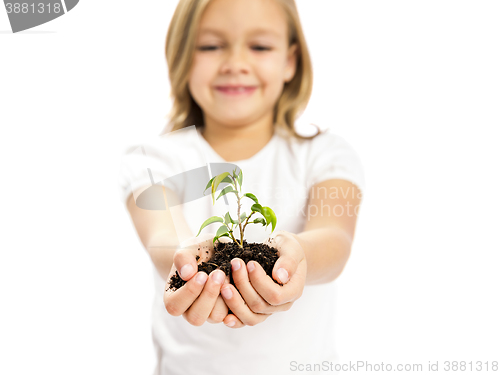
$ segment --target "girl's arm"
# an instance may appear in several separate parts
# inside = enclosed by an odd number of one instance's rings
[[[361,193],[357,186],[346,180],[337,179],[324,181],[312,187],[309,196],[306,215],[306,223],[303,231],[298,234],[292,234],[303,248],[307,262],[307,270],[306,285],[326,283],[333,281],[341,274],[349,258],[361,199]]]
[[[130,194],[127,203],[127,208],[142,244],[149,254],[154,265],[160,275],[166,281],[173,263],[173,256],[179,245],[179,240],[175,228],[172,217],[169,210],[148,210],[140,208],[136,205],[133,194]],[[149,187],[143,187],[136,190],[136,196],[137,196]],[[158,189],[164,189],[163,186],[158,186]]]

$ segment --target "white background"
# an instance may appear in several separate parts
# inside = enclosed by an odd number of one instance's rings
[[[496,1],[358,1],[296,0],[314,64],[314,93],[302,120],[312,121],[344,137],[358,151],[365,169],[367,188],[351,257],[338,282],[337,344],[341,359],[369,360],[373,363],[426,363],[430,360],[500,361],[499,253],[499,225],[498,128],[500,124],[500,4]],[[62,18],[21,33],[12,34],[6,13],[0,7],[0,115],[1,191],[0,282],[1,298],[0,341],[0,374],[150,374],[155,362],[150,329],[150,311],[153,294],[152,265],[138,238],[118,193],[117,174],[122,152],[129,144],[162,131],[170,104],[164,45],[167,28],[177,1],[84,1]]]

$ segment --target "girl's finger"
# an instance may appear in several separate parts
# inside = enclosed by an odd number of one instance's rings
[[[212,324],[217,324],[222,322],[228,314],[228,308],[223,299],[220,295],[217,298],[216,302],[208,318],[207,317],[207,322],[211,323]]]
[[[212,256],[214,248],[213,238],[216,234],[207,233],[199,236],[190,238],[182,242],[173,257],[173,263],[181,278],[185,281],[189,280],[198,270],[198,264],[208,260]],[[196,255],[200,257],[197,262]]]
[[[173,263],[176,270],[178,270],[179,276],[185,281],[189,280],[197,273],[198,269],[196,258],[191,249],[187,248],[179,249],[174,253],[173,258]]]
[[[289,232],[279,231],[275,233],[274,237],[268,239],[266,243],[270,246],[278,250],[279,257],[274,266],[272,272],[273,278],[281,284],[286,284],[296,271],[299,264],[304,257],[304,252],[299,242]]]
[[[230,328],[241,328],[245,326],[246,325],[242,323],[240,319],[233,314],[228,314],[224,321],[223,321],[226,326]]]
[[[165,292],[163,297],[165,308],[170,315],[176,316],[180,316],[189,308],[198,297],[202,291],[207,280],[208,276],[205,272],[200,271],[180,288],[174,291],[170,289]]]
[[[211,273],[199,297],[197,298],[183,315],[183,316],[191,325],[200,326],[207,320],[215,305],[217,299],[220,294],[220,289],[225,279],[225,273],[218,269]]]
[[[267,275],[265,271],[259,263],[254,261],[249,261],[246,268],[252,270],[248,272],[251,284],[255,289],[268,304],[275,306],[285,305],[286,303],[293,302],[301,296],[302,294],[305,283],[306,267],[306,262],[304,258],[300,263],[296,271],[285,285],[280,285],[276,283]]]
[[[231,261],[231,267],[232,275],[235,285],[245,302],[249,305],[252,310],[252,306],[261,305],[266,302],[262,298],[253,287],[250,282],[244,261],[239,258],[233,258]]]
[[[268,314],[289,310],[293,302],[289,302],[275,306],[271,305],[259,295],[250,281],[246,266],[243,260],[238,258],[234,258],[231,262],[232,268],[232,274],[234,281],[239,293],[250,309],[253,313]],[[257,278],[264,278],[271,283],[275,284],[268,276],[262,268],[263,274],[262,272],[258,274]],[[280,287],[277,283],[276,286]]]
[[[249,326],[253,326],[262,322],[270,316],[269,314],[257,314],[250,310],[250,309],[233,285],[229,284],[225,285],[221,289],[221,294],[226,304],[231,310],[239,319],[242,323]]]
[[[228,314],[228,308],[221,295],[219,294],[215,305],[208,319],[207,320],[208,322],[213,324],[217,323],[221,323]],[[225,279],[224,284],[226,284],[230,283],[230,279],[229,275],[226,275]]]

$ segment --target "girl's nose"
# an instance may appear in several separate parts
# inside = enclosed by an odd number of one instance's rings
[[[248,70],[248,56],[246,51],[242,48],[230,48],[223,61],[221,69],[223,73],[231,72],[234,73],[242,71],[247,72]]]

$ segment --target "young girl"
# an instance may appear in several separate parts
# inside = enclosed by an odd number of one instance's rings
[[[298,135],[294,128],[296,116],[305,109],[312,90],[312,67],[294,0],[180,0],[171,22],[166,40],[166,53],[172,90],[173,105],[169,124],[161,137],[141,146],[138,152],[127,151],[123,157],[120,178],[121,192],[139,236],[153,262],[156,291],[152,315],[154,343],[158,361],[154,374],[287,374],[306,369],[326,371],[337,358],[334,343],[335,280],[341,273],[349,257],[364,183],[363,170],[357,154],[343,138],[326,131],[309,138]],[[216,166],[234,164],[243,171],[243,191],[255,194],[261,203],[275,210],[278,221],[274,234],[259,225],[248,225],[244,238],[249,242],[267,242],[278,248],[280,256],[273,270],[273,278],[284,285],[274,283],[257,262],[244,262],[237,258],[231,262],[236,289],[220,269],[208,274],[197,270],[197,264],[211,255],[213,232],[194,237],[202,222],[209,217],[235,211],[236,203],[230,196],[226,207],[218,201],[213,206],[211,197],[193,197],[187,174],[207,168],[209,175],[200,183],[204,188]],[[140,194],[158,187],[161,199],[168,207],[160,208]],[[170,277],[177,271],[187,283],[175,292],[167,291]],[[248,212],[252,202],[243,203],[242,211]]]

